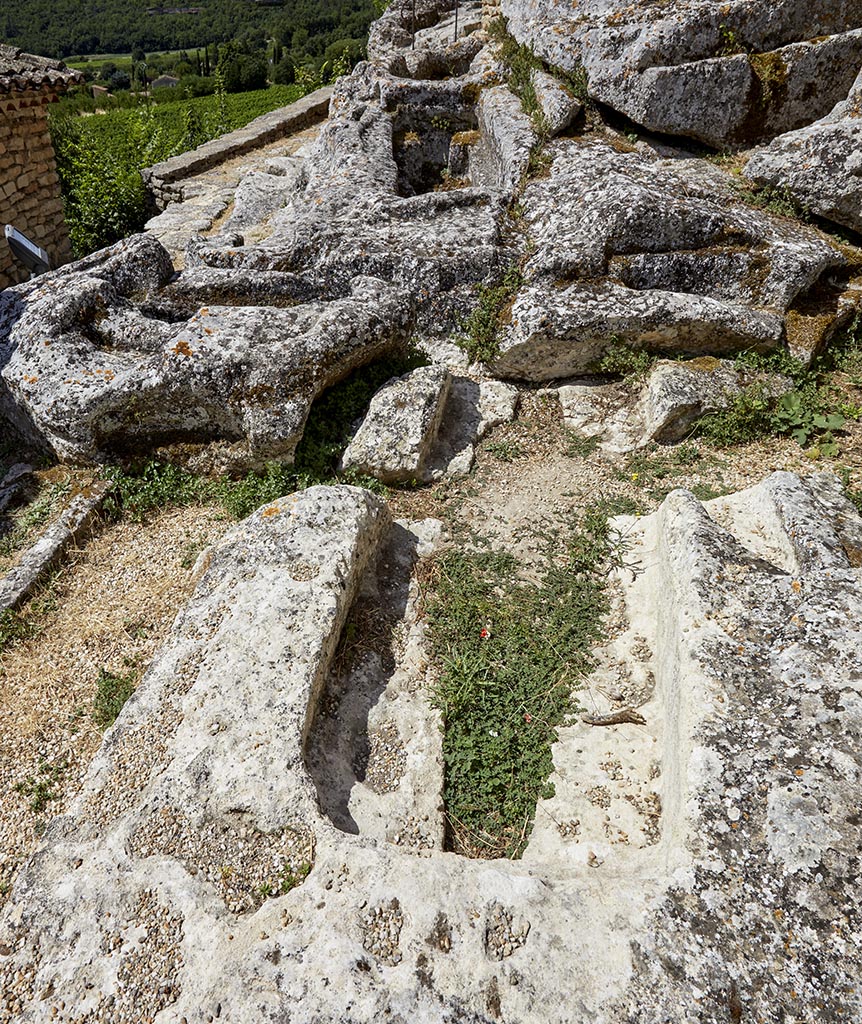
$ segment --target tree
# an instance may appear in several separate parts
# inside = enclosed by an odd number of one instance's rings
[[[295,70],[294,63],[290,56],[284,56],[273,68],[272,76],[274,83],[282,85],[287,85],[295,83]]]
[[[131,82],[129,74],[123,70],[117,70],[109,78],[109,86],[112,92],[131,89]]]

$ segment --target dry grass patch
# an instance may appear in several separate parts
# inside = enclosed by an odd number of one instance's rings
[[[176,614],[193,589],[192,568],[198,553],[220,536],[231,523],[221,508],[195,506],[163,512],[142,523],[123,521],[109,525],[74,556],[53,582],[54,598],[38,618],[36,634],[9,647],[0,656],[0,898],[5,895],[18,864],[28,854],[49,816],[62,812],[77,791],[102,735],[93,716],[99,681],[109,674],[138,681],[169,631]]]

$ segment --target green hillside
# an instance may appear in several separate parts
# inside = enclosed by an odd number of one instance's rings
[[[372,0],[289,0],[282,7],[256,3],[252,0],[17,0],[0,8],[0,39],[32,53],[65,57],[97,53],[128,53],[136,47],[146,51],[192,49],[213,42],[220,42],[263,30],[286,47],[317,57],[323,54],[327,46],[342,39],[363,39],[374,16]]]

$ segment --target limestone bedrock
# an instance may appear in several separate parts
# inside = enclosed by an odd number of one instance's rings
[[[404,294],[378,280],[354,278],[347,298],[282,307],[208,304],[180,323],[150,315],[138,296],[152,285],[165,284],[173,271],[164,248],[149,236],[135,236],[57,276],[38,280],[26,291],[9,290],[0,297],[0,315],[9,325],[0,343],[6,351],[0,388],[0,410],[26,439],[50,450],[61,459],[95,464],[126,453],[146,453],[161,445],[175,446],[195,468],[224,471],[259,467],[272,458],[291,461],[313,399],[355,367],[405,342],[410,320],[410,305]]]
[[[264,506],[200,558],[198,586],[143,681],[104,741],[74,805],[49,826],[40,848],[20,872],[0,921],[0,1006],[6,1018],[21,1021],[280,1021],[352,1024],[404,1020],[567,1024],[734,1020],[829,1022],[859,1019],[858,912],[861,661],[862,522],[833,477],[775,473],[755,488],[702,505],[687,491],[674,491],[651,517],[615,523],[628,546],[620,578],[626,627],[603,653],[588,686],[597,715],[635,703],[646,725],[592,726],[581,720],[562,730],[554,751],[556,795],[538,806],[535,828],[523,861],[475,861],[430,849],[410,852],[380,837],[342,832],[320,811],[303,752],[327,670],[360,579],[387,536],[388,516],[381,499],[352,487],[315,487]],[[616,658],[634,667],[615,694],[606,685]]]
[[[754,142],[803,126],[827,114],[836,103],[845,99],[862,62],[862,10],[851,0],[787,0],[777,5],[766,0],[733,0],[722,4],[685,0],[671,4],[633,4],[626,0],[589,0],[568,6],[551,0],[502,0],[501,9],[516,40],[530,44],[544,60],[569,72],[585,72],[589,95],[655,132],[692,137],[719,149]]]
[[[754,183],[786,190],[805,208],[818,215],[858,232],[862,230],[862,71],[847,96],[825,117],[811,124],[780,136],[764,148],[755,152],[744,167],[744,175]]]
[[[467,356],[453,351],[483,296],[480,287],[516,279],[510,302],[483,313],[500,344],[481,374],[542,384],[595,372],[609,349],[618,344],[669,356],[724,356],[784,348],[808,363],[859,307],[851,250],[813,227],[746,205],[731,174],[667,145],[635,148],[608,128],[573,127],[540,150],[540,135],[510,87],[493,43],[479,31],[466,51],[439,33],[429,36],[426,53],[456,51],[449,77],[411,79],[395,11],[386,13],[388,57],[360,64],[333,87],[330,117],[300,158],[251,175],[237,188],[238,204],[222,233],[192,241],[176,274],[166,251],[152,238],[133,238],[6,293],[0,299],[0,416],[23,438],[63,459],[100,464],[130,455],[171,457],[198,471],[239,473],[293,457],[314,398],[355,369],[417,337],[449,369],[466,370]],[[453,13],[426,3],[416,17],[430,31]],[[536,75],[540,93],[552,79]]]

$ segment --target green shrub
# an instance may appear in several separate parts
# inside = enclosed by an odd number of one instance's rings
[[[176,103],[113,109],[87,118],[61,110],[49,119],[73,252],[76,259],[143,229],[148,215],[148,199],[140,173],[141,169],[188,150],[227,131],[244,125],[261,114],[293,101],[305,93],[302,85],[278,86],[230,95],[218,87],[215,94]],[[223,85],[221,70],[215,78]]]
[[[836,434],[844,428],[848,415],[858,416],[859,411],[846,406],[837,410],[835,396],[825,374],[842,359],[841,350],[852,351],[851,347],[838,344],[836,352],[825,354],[810,370],[784,350],[766,355],[747,353],[737,359],[737,366],[760,372],[779,373],[790,378],[794,387],[783,394],[777,394],[762,380],[753,382],[741,391],[726,409],[706,417],[697,424],[696,433],[714,444],[724,447],[747,443],[766,436],[779,435],[791,436],[801,447],[809,447],[814,455],[836,456],[840,450]]]

